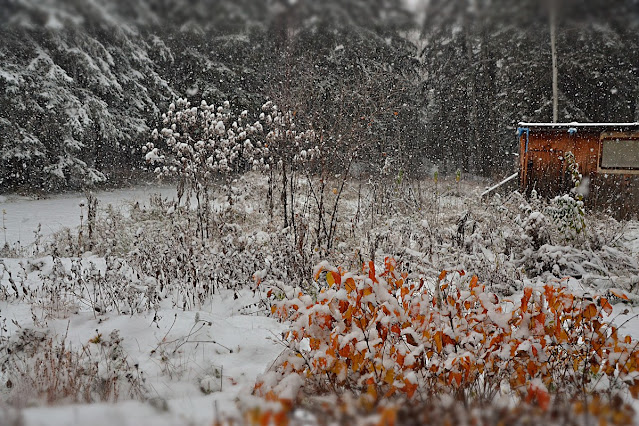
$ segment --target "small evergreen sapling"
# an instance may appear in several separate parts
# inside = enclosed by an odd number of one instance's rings
[[[547,210],[550,215],[557,226],[559,232],[567,241],[574,240],[585,230],[585,212],[583,199],[583,195],[580,190],[583,176],[579,172],[579,166],[572,152],[567,152],[564,157],[567,164],[567,169],[570,174],[573,185],[569,194],[553,198],[550,205]]]

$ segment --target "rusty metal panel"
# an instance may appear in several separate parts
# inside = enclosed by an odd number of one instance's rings
[[[587,175],[597,170],[597,157],[599,142],[599,134],[583,132],[576,134],[570,134],[566,132],[548,131],[534,131],[522,136],[520,142],[520,165],[523,177],[521,181],[523,190],[528,194],[534,189],[541,195],[545,197],[551,197],[567,191],[572,187],[572,180],[568,173],[568,165],[565,158],[566,153],[572,152],[582,174]]]
[[[600,167],[602,144],[606,138],[636,139],[639,144],[639,132],[603,132],[599,129],[581,129],[576,132],[569,132],[564,129],[548,128],[546,129],[532,129],[520,134],[520,187],[523,193],[529,195],[534,188],[539,195],[548,198],[567,193],[573,185],[565,157],[567,152],[572,152],[579,166],[579,170],[583,177],[589,179],[589,192],[585,199],[586,207],[605,210],[619,218],[637,216],[639,203],[639,170],[604,170]]]

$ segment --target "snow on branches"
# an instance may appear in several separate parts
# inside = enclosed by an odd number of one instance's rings
[[[283,112],[271,101],[269,101],[262,106],[262,112],[259,117],[260,123],[264,123],[265,128],[267,132],[265,139],[266,141],[263,160],[266,170],[275,166],[280,169],[290,163],[290,164],[301,165],[316,158],[320,155],[320,150],[318,146],[314,144],[316,137],[315,130],[309,129],[303,131],[298,129],[295,119],[297,114],[292,111]]]
[[[304,164],[318,156],[320,150],[314,144],[316,133],[312,130],[299,131],[295,119],[297,113],[290,111],[281,111],[277,105],[270,101],[264,104],[257,121],[251,122],[249,111],[245,110],[238,114],[232,111],[230,101],[225,101],[220,106],[210,105],[204,100],[197,106],[192,106],[188,100],[180,98],[175,103],[171,103],[167,112],[162,115],[163,128],[152,130],[152,140],[143,147],[147,163],[156,164],[155,173],[160,176],[177,176],[184,179],[191,189],[197,192],[205,192],[209,182],[215,175],[224,175],[249,169],[260,169],[265,170],[280,169],[289,164]],[[162,142],[167,148],[161,149],[162,144],[157,142]]]
[[[199,184],[214,174],[227,173],[239,168],[242,162],[253,164],[261,155],[262,145],[260,141],[252,142],[251,137],[261,131],[263,126],[258,122],[251,124],[248,120],[248,111],[244,111],[239,114],[232,113],[228,100],[219,106],[209,105],[204,100],[195,108],[185,99],[180,98],[169,106],[169,111],[162,116],[163,127],[159,132],[156,128],[152,133],[152,141],[143,148],[147,162],[162,164],[154,170],[158,175],[169,176],[177,175],[194,180]],[[170,153],[164,155],[154,142],[160,139],[165,142]]]
[[[147,162],[161,164],[155,170],[158,175],[169,176],[180,175],[198,180],[211,178],[213,174],[221,174],[244,168],[268,168],[280,166],[286,158],[298,164],[317,157],[319,149],[313,143],[316,133],[312,130],[298,131],[295,119],[295,112],[289,111],[282,112],[271,100],[264,104],[258,120],[251,124],[249,118],[249,111],[245,110],[238,114],[232,112],[230,102],[226,101],[220,106],[209,105],[203,99],[198,107],[192,107],[188,100],[181,98],[169,105],[169,111],[162,116],[163,129],[152,131],[152,142],[147,143],[143,150]],[[164,141],[169,152],[165,154],[156,144],[158,140]]]
[[[280,402],[282,411],[247,410],[247,416],[267,417],[281,415],[301,403],[301,394],[353,395],[355,399],[350,409],[367,416],[382,408],[397,412],[421,403],[448,395],[468,406],[490,407],[502,392],[514,395],[521,404],[533,405],[543,412],[566,403],[575,413],[584,412],[583,402],[599,398],[611,398],[625,388],[635,398],[639,397],[639,351],[636,340],[620,334],[618,328],[607,321],[613,309],[606,297],[574,294],[561,282],[549,284],[541,288],[526,287],[520,300],[502,300],[479,283],[476,275],[468,280],[463,271],[441,273],[435,283],[415,279],[400,271],[395,259],[387,258],[382,270],[372,262],[365,264],[361,275],[321,264],[314,275],[317,280],[325,276],[327,287],[314,299],[307,295],[279,297],[276,293],[272,313],[291,322],[291,327],[284,337],[287,348],[274,368],[259,379],[254,392],[268,401]],[[287,387],[284,379],[304,378]]]

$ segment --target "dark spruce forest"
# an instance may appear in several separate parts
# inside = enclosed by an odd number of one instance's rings
[[[557,7],[557,53],[559,84],[559,121],[608,122],[639,121],[639,8],[638,0],[541,2],[533,0],[432,0],[411,5],[399,0],[203,0],[5,0],[0,3],[0,191],[60,191],[121,182],[142,176],[146,167],[142,150],[171,102],[180,97],[212,103],[230,102],[233,108],[257,116],[264,101],[271,100],[295,112],[298,119],[313,128],[336,153],[328,161],[337,168],[352,154],[356,155],[361,171],[377,168],[390,159],[399,171],[414,175],[432,173],[434,166],[443,174],[461,172],[490,177],[502,176],[514,169],[517,121],[550,121],[552,117],[552,77],[549,16],[551,7]]]

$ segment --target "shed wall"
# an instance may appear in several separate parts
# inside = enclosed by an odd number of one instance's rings
[[[635,174],[622,174],[598,173],[599,155],[602,133],[598,131],[589,131],[581,129],[572,135],[565,130],[553,130],[530,130],[529,134],[523,133],[520,137],[520,190],[528,196],[534,188],[539,195],[548,198],[568,193],[573,185],[565,155],[569,151],[573,153],[578,164],[580,173],[589,180],[589,190],[585,199],[586,207],[606,210],[619,218],[637,216],[639,204],[639,176]]]

